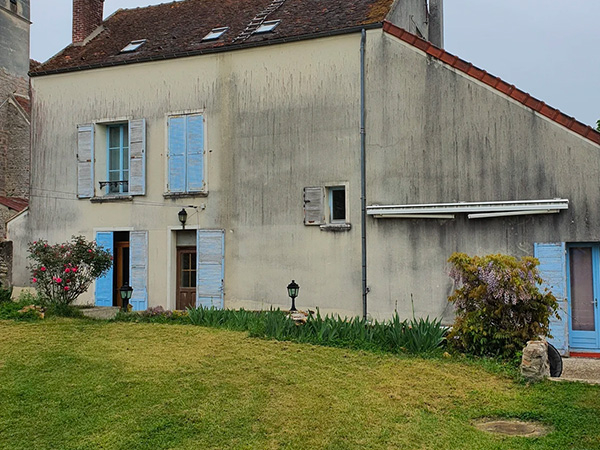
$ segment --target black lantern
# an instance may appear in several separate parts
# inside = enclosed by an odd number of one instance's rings
[[[129,300],[130,300],[132,296],[133,288],[126,283],[119,289],[119,293],[122,301],[122,308],[125,312],[126,311],[128,310]]]
[[[296,307],[295,306],[295,299],[298,295],[299,290],[299,286],[293,279],[292,282],[287,286],[288,294],[291,297],[292,301],[292,305],[290,311],[297,311]]]
[[[178,217],[183,229],[185,229],[185,224],[187,220],[187,213],[184,207],[178,214]]]

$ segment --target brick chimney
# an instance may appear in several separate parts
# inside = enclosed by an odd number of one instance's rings
[[[103,18],[103,12],[104,0],[73,0],[73,18],[72,39],[74,44],[83,42],[96,28],[102,24]]]

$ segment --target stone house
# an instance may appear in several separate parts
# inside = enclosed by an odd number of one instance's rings
[[[446,300],[452,289],[445,262],[453,251],[539,256],[544,274],[560,298],[564,318],[553,324],[557,343],[563,351],[600,350],[597,303],[590,312],[589,290],[580,294],[578,276],[597,286],[600,251],[600,194],[594,185],[600,165],[600,134],[511,85],[443,50],[442,1],[409,0],[190,0],[117,12],[102,22],[102,0],[74,0],[74,43],[32,72],[34,134],[31,189],[46,195],[32,196],[30,209],[9,223],[9,236],[15,245],[14,283],[30,286],[25,264],[25,242],[41,237],[58,242],[80,233],[113,251],[115,266],[81,301],[103,306],[119,305],[118,288],[126,282],[134,287],[133,304],[137,310],[159,305],[172,310],[196,305],[254,309],[290,306],[285,287],[294,278],[300,285],[299,307],[340,314],[387,318],[396,310],[402,315],[453,317]]]

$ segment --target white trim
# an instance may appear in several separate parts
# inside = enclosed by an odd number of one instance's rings
[[[561,210],[568,209],[568,199],[547,199],[542,200],[501,201],[485,202],[467,202],[397,205],[372,205],[367,207],[367,214],[379,218],[438,218],[451,219],[457,213],[469,213],[469,219],[518,215],[557,213]]]

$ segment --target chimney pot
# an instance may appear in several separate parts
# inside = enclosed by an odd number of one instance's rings
[[[102,24],[103,18],[103,12],[104,0],[73,0],[73,20],[72,37],[73,43],[82,43],[96,28]]]

